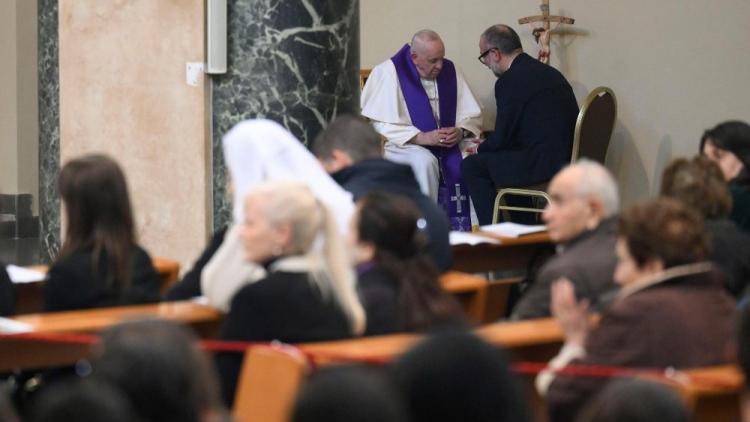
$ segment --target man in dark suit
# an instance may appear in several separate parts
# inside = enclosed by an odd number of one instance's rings
[[[311,149],[328,173],[346,190],[352,193],[355,200],[374,190],[378,190],[402,195],[412,200],[424,217],[425,226],[420,228],[426,232],[430,254],[441,272],[448,270],[451,265],[451,251],[449,241],[449,223],[445,212],[432,200],[422,193],[413,171],[409,165],[400,164],[382,159],[381,136],[363,119],[352,116],[340,116],[321,132],[314,141]]]
[[[574,132],[578,111],[577,103],[570,85],[559,71],[534,59],[523,52],[519,37],[513,29],[505,25],[496,25],[487,29],[480,38],[480,59],[498,78],[495,84],[495,93],[497,113],[494,131],[479,147],[477,154],[463,160],[462,173],[475,208],[479,223],[483,225],[491,223],[496,189],[500,187],[519,187],[548,182],[570,159]]]

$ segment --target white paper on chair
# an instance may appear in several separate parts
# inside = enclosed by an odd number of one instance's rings
[[[16,321],[8,318],[4,318],[0,317],[0,333],[23,333],[32,331],[33,327],[29,324],[21,322]]]
[[[500,242],[499,240],[476,234],[468,232],[451,231],[449,235],[450,243],[452,246],[464,244],[473,245],[484,243],[499,244]]]
[[[42,272],[26,268],[13,265],[7,265],[6,270],[10,278],[13,283],[27,283],[43,281],[47,275]]]
[[[499,236],[516,238],[520,236],[546,231],[546,225],[525,225],[509,222],[504,222],[496,224],[483,226],[479,227],[481,231],[488,232]]]

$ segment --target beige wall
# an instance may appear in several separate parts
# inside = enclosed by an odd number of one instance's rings
[[[566,32],[564,36],[553,39],[552,64],[563,72],[571,83],[580,103],[588,91],[602,84],[613,88],[618,97],[619,107],[618,120],[606,163],[620,181],[625,203],[648,195],[658,189],[659,175],[665,163],[673,157],[695,154],[701,131],[723,120],[737,118],[750,121],[750,85],[746,80],[750,62],[750,27],[746,21],[750,14],[750,3],[746,0],[628,0],[552,0],[551,12],[576,18],[576,25],[560,27]],[[484,105],[490,127],[494,121],[493,76],[478,61],[478,37],[485,28],[496,23],[508,23],[518,31],[527,52],[535,55],[537,51],[529,26],[518,26],[517,18],[538,14],[538,2],[533,0],[468,0],[464,2],[449,0],[361,0],[361,67],[368,68],[389,57],[419,28],[430,27],[441,33],[446,44],[446,53],[464,73],[475,94]]]
[[[0,70],[0,193],[8,194],[29,193],[33,195],[34,214],[38,205],[38,116],[37,71],[37,0],[2,0],[0,4],[0,55],[3,59]]]
[[[201,251],[207,239],[207,138],[206,79],[202,76],[198,86],[187,86],[185,79],[186,62],[204,62],[204,1],[179,0],[61,0],[59,4],[60,39],[60,84],[61,158],[63,162],[84,153],[105,152],[118,160],[126,173],[137,219],[141,242],[153,255],[176,259],[186,266]]]
[[[31,193],[33,197],[34,214],[37,215],[39,185],[38,142],[39,138],[38,99],[38,90],[37,41],[38,37],[37,0],[17,0],[17,32],[18,36],[17,41],[18,60],[16,70],[18,89],[17,107],[19,111],[18,118],[18,179],[19,193]]]
[[[16,103],[17,99],[16,72],[17,57],[16,50],[16,1],[2,0],[0,4],[0,148],[0,193],[7,194],[13,194],[18,193],[18,162],[17,158],[18,146],[18,111]]]

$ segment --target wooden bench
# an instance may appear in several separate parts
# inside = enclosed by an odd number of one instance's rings
[[[29,325],[33,335],[65,334],[72,335],[84,333],[88,334],[97,333],[124,320],[145,317],[162,318],[191,326],[200,337],[214,338],[218,333],[223,316],[221,312],[212,307],[189,301],[179,301],[154,304],[35,314],[12,317],[10,321]],[[15,337],[0,338],[0,371],[51,367],[71,364],[89,355],[91,346],[74,342],[42,342],[33,338]]]
[[[234,418],[239,421],[263,420],[267,422],[286,422],[293,404],[295,393],[304,380],[308,365],[298,352],[282,348],[272,348],[252,349],[246,353],[235,399]],[[675,388],[684,398],[696,422],[730,421],[739,420],[741,394],[744,388],[744,380],[738,366],[729,365],[720,367],[700,368],[680,371],[679,382],[664,378],[652,379]],[[514,361],[546,361],[558,351],[562,341],[562,334],[556,322],[552,318],[510,323],[499,323],[479,328],[474,332],[491,344],[506,348]],[[386,336],[298,345],[305,354],[315,356],[315,365],[324,366],[355,361],[383,363],[393,360],[416,344],[422,337],[413,333]],[[533,391],[527,391],[527,397],[537,421],[547,420],[543,400]],[[525,374],[522,378],[527,388],[532,388],[533,376]],[[259,379],[263,379],[262,387],[255,384]],[[278,396],[273,392],[284,392]]]
[[[516,238],[493,236],[487,235],[500,241],[500,244],[482,243],[475,245],[462,244],[452,246],[453,260],[452,270],[472,273],[524,269],[532,257],[542,249],[553,247],[547,231],[523,236]]]
[[[676,390],[683,398],[694,417],[694,422],[735,421],[741,420],[741,399],[745,386],[744,377],[740,368],[734,365],[725,365],[712,367],[691,369],[679,371],[673,380],[658,379],[653,381],[665,383]]]

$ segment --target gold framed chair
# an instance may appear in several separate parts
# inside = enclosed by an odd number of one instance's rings
[[[373,69],[360,69],[359,76],[359,80],[360,90],[362,90],[372,70]]]
[[[571,164],[583,157],[596,161],[604,165],[604,163],[617,115],[617,103],[615,93],[609,87],[597,87],[586,97],[579,112],[576,123],[571,154]],[[538,185],[523,187],[499,188],[495,199],[492,223],[497,223],[500,211],[504,212],[504,220],[509,220],[508,211],[531,212],[541,214],[545,206],[525,207],[506,206],[505,196],[510,195],[535,198],[537,203],[549,203],[550,199],[546,191],[548,182]]]

